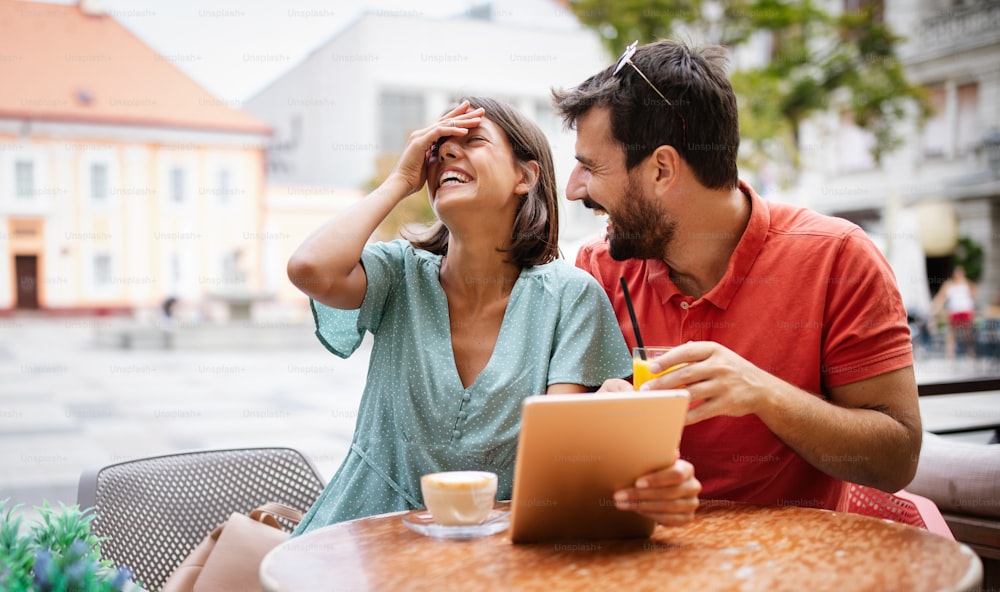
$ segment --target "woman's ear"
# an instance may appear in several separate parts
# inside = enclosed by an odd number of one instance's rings
[[[519,163],[522,171],[522,180],[514,189],[514,193],[521,196],[526,196],[534,187],[538,180],[540,172],[540,167],[537,161],[532,160],[525,162]]]

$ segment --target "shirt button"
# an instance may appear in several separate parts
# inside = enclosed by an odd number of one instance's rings
[[[465,393],[462,398],[463,402],[467,402],[471,400],[471,394],[467,393]]]
[[[465,419],[468,415],[469,414],[465,411],[461,411],[457,414],[459,419]]]
[[[686,301],[682,301],[680,304],[680,307],[685,310],[689,309],[690,305],[690,303]]]
[[[458,439],[459,438],[461,437],[462,433],[460,430],[454,430],[452,434],[454,438]]]

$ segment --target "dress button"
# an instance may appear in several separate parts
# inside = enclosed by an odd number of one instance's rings
[[[471,400],[471,394],[470,394],[466,392],[463,396],[462,398],[463,402],[467,402]]]
[[[454,430],[452,434],[455,439],[456,437],[456,439],[461,437],[462,433],[460,430]]]
[[[465,419],[468,415],[469,414],[465,411],[461,411],[457,414],[459,419]]]
[[[689,309],[690,305],[690,303],[686,301],[682,301],[680,304],[680,307],[685,310]]]

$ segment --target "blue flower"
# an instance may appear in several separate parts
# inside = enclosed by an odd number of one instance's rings
[[[50,574],[49,575],[52,557],[52,553],[47,549],[39,549],[36,554],[33,572],[33,578],[35,586],[41,591],[45,591],[51,589]]]
[[[75,540],[70,546],[65,557],[70,561],[74,561],[87,556],[90,554],[90,548],[88,544],[81,540]]]
[[[119,569],[110,583],[111,587],[115,590],[122,590],[125,585],[131,578],[133,574],[130,569],[126,567],[123,567]]]
[[[67,566],[64,571],[68,582],[71,583],[82,584],[88,572],[92,572],[92,567],[90,570],[90,562],[85,559],[80,559]]]

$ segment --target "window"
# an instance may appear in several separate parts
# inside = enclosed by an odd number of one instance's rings
[[[401,152],[408,136],[411,132],[426,125],[425,106],[424,96],[420,95],[390,92],[383,92],[379,99],[379,144],[376,151],[381,154],[395,154]]]
[[[554,154],[558,154],[557,159],[567,159],[571,161],[574,153],[573,146],[573,140],[567,136],[563,127],[562,121],[549,103],[539,101],[535,103],[535,121],[549,140],[551,149]],[[563,173],[559,173],[558,182],[564,187],[566,178]]]
[[[958,87],[957,97],[958,103],[956,133],[957,149],[960,154],[974,150],[980,143],[982,138],[982,130],[979,123],[979,92],[978,83],[969,83]]]
[[[111,257],[107,254],[96,254],[93,259],[94,281],[95,285],[100,286],[107,286],[112,283],[111,262]]]
[[[170,172],[170,176],[169,180],[170,184],[170,192],[171,200],[177,203],[182,203],[185,201],[184,178],[184,171],[179,168],[173,168]]]
[[[853,114],[844,111],[841,115],[841,121],[838,134],[839,156],[838,160],[839,170],[843,172],[869,170],[875,168],[875,161],[871,151],[875,141],[873,134],[867,130],[856,125],[853,119]]]
[[[15,194],[17,197],[28,198],[35,196],[34,171],[34,167],[32,162],[28,161],[16,161],[15,166]]]
[[[932,110],[932,114],[925,123],[922,138],[922,151],[925,157],[940,157],[946,154],[948,142],[948,131],[946,107],[947,99],[947,93],[944,85],[938,85],[927,88],[928,98]]]
[[[108,170],[107,165],[96,163],[91,165],[90,170],[91,198],[96,201],[103,201],[107,199],[108,195]]]
[[[224,205],[230,202],[231,183],[230,174],[228,170],[223,169],[218,172],[217,181],[217,194],[219,203]]]
[[[551,105],[543,102],[536,102],[536,121],[541,129],[551,138],[562,133],[562,124],[561,120],[555,113]]]
[[[180,255],[177,253],[172,253],[170,261],[171,275],[172,283],[176,286],[181,282],[182,275]]]

